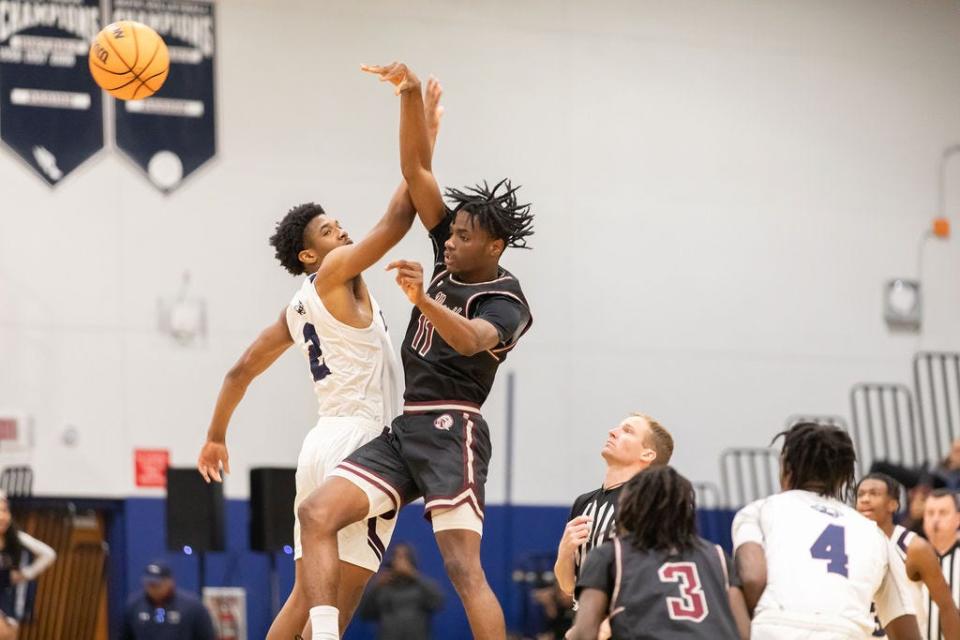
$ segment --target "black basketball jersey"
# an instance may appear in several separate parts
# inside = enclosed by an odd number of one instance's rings
[[[405,381],[404,399],[407,406],[418,403],[465,402],[480,407],[489,394],[498,368],[519,339],[529,328],[532,322],[527,302],[517,279],[505,269],[500,268],[497,277],[489,282],[463,283],[447,270],[443,262],[443,247],[450,234],[449,228],[452,216],[448,216],[429,232],[434,248],[435,267],[426,294],[444,306],[469,319],[480,317],[490,321],[500,333],[501,343],[493,349],[470,356],[463,356],[446,343],[419,309],[414,307],[401,350]]]
[[[732,565],[721,548],[699,537],[694,549],[678,554],[638,550],[628,537],[616,537],[594,550],[585,563],[576,591],[578,598],[584,589],[597,589],[606,593],[610,600],[609,615],[613,640],[732,640],[740,638],[729,602],[728,587],[737,583],[735,577],[730,575]]]
[[[616,535],[616,516],[619,498],[623,483],[610,489],[601,488],[578,497],[575,501],[568,518],[568,522],[578,516],[588,516],[593,518],[589,537],[577,550],[574,558],[576,579],[580,576],[582,565],[590,551],[599,546]]]

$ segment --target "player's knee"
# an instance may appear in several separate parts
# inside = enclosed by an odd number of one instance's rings
[[[478,558],[471,558],[461,554],[453,553],[444,556],[444,566],[448,575],[458,592],[470,591],[482,587],[485,583],[485,576]]]
[[[311,496],[304,500],[298,508],[297,513],[303,535],[334,535],[344,526],[349,523],[340,524],[338,510],[331,502],[320,496]]]

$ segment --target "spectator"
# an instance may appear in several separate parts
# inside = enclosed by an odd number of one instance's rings
[[[441,608],[443,597],[439,587],[431,580],[418,573],[414,549],[406,543],[399,543],[394,548],[391,557],[364,596],[359,608],[361,618],[378,622],[378,640],[425,640],[430,638],[430,624],[432,615]]]
[[[13,520],[6,494],[0,491],[0,640],[14,640],[17,636],[21,611],[16,610],[16,586],[34,579],[55,561],[57,555],[52,548],[20,530]],[[21,565],[24,549],[34,555],[34,561],[25,567]]]
[[[947,456],[932,469],[924,467],[912,468],[884,461],[876,461],[871,466],[870,471],[884,473],[892,477],[909,489],[920,486],[936,489],[944,488],[956,491],[960,489],[960,437],[951,443],[950,450]]]
[[[572,596],[562,591],[556,582],[550,585],[533,591],[533,598],[543,608],[543,631],[537,634],[537,640],[559,640],[564,638],[568,630],[572,627],[574,616]]]
[[[921,485],[907,491],[908,503],[908,507],[907,512],[901,523],[903,527],[921,536],[926,537],[923,527],[925,504],[927,499],[931,492],[931,488]]]
[[[120,640],[215,640],[212,622],[206,609],[196,597],[184,591],[177,589],[170,568],[163,562],[152,562],[145,567],[142,577],[143,591],[133,595],[126,606]]]

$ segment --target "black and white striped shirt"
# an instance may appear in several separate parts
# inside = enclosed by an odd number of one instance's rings
[[[580,516],[588,516],[593,518],[590,535],[586,542],[579,547],[575,555],[575,577],[579,579],[582,567],[589,552],[611,538],[616,534],[616,515],[618,502],[623,484],[621,484],[609,489],[602,488],[579,496],[574,503],[568,521]]]
[[[945,554],[939,555],[942,572],[953,597],[954,602],[960,604],[960,540],[956,540],[953,545]],[[942,640],[939,611],[937,606],[933,601],[928,590],[924,584],[923,591],[923,600],[926,606],[927,620],[926,628],[920,630],[926,640]]]

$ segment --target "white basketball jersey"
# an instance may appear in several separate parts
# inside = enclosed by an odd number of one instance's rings
[[[908,578],[907,583],[916,614],[922,637],[926,637],[927,625],[927,613],[924,594],[926,589],[923,581],[913,581]],[[908,547],[917,538],[916,534],[900,525],[895,525],[893,533],[890,540],[894,543],[894,547],[902,561],[906,563]]]
[[[815,622],[840,630],[850,637],[869,637],[874,629],[874,617],[871,611],[872,603],[876,601],[877,615],[884,626],[892,619],[914,611],[902,561],[881,529],[873,522],[841,502],[806,491],[787,491],[752,503],[737,513],[733,525],[734,549],[749,541],[763,545],[767,566],[767,584],[758,604],[754,620],[775,620],[788,626],[792,619],[799,624]]]
[[[373,314],[373,320],[368,328],[357,328],[344,324],[332,316],[321,301],[314,284],[315,274],[305,279],[300,289],[292,298],[286,312],[287,324],[293,339],[301,348],[307,360],[319,404],[319,414],[323,417],[357,417],[375,421],[385,426],[398,414],[400,405],[400,368],[380,309],[374,297],[370,296]]]

